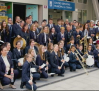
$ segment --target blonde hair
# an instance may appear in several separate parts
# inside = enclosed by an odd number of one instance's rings
[[[45,60],[45,53],[42,52],[42,47],[43,47],[45,46],[41,45],[39,47],[39,54],[41,58],[41,60]]]
[[[60,30],[65,30],[65,28],[63,27],[61,27]]]
[[[30,55],[32,54],[26,54],[24,57],[23,63],[24,61],[24,64],[29,56]]]
[[[33,30],[34,25],[36,28],[37,28],[35,24],[32,24],[30,28],[31,31],[35,31],[37,30]]]

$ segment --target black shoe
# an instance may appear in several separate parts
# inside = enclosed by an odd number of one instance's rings
[[[21,82],[20,88],[23,89],[24,83]]]
[[[57,75],[63,77],[65,76],[61,74],[60,74]]]
[[[35,80],[33,83],[36,84]]]
[[[54,75],[51,75],[51,77],[54,77]]]

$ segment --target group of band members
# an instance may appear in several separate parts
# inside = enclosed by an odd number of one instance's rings
[[[24,22],[18,15],[15,19],[15,24],[12,23],[12,19],[10,17],[8,20],[8,24],[6,21],[2,21],[0,25],[0,42],[2,46],[1,45],[0,52],[1,53],[0,60],[0,79],[2,86],[4,86],[10,84],[11,88],[15,89],[14,83],[17,78],[21,77],[21,83],[20,88],[23,88],[25,85],[27,89],[32,89],[36,90],[37,89],[36,84],[36,80],[40,80],[40,78],[44,78],[47,79],[48,77],[48,73],[53,73],[57,74],[62,77],[67,67],[69,67],[71,72],[76,70],[77,69],[81,69],[82,67],[75,54],[75,50],[77,49],[79,53],[83,56],[84,54],[83,52],[84,48],[82,44],[81,45],[79,40],[83,40],[86,35],[91,37],[88,42],[88,46],[87,50],[89,55],[94,55],[95,65],[95,66],[99,68],[99,45],[94,45],[93,43],[96,39],[96,35],[99,31],[99,20],[97,23],[98,28],[94,28],[94,23],[92,22],[87,21],[83,26],[75,20],[74,21],[69,23],[68,19],[66,19],[65,23],[63,20],[59,19],[57,21],[57,25],[53,24],[53,19],[49,19],[49,23],[47,25],[47,21],[45,20],[42,21],[41,26],[39,26],[38,21],[32,21],[32,17],[31,14],[28,18],[27,16]],[[21,49],[21,42],[19,41],[16,42],[16,46],[14,49],[13,44],[13,42],[16,37],[21,38],[21,37],[25,39],[26,41],[26,47],[25,49]],[[69,58],[69,62],[64,61],[64,54],[68,54]],[[24,61],[23,66],[18,59],[23,58],[24,56]],[[30,69],[35,67],[36,71],[37,72],[31,72]],[[35,42],[39,44],[39,47],[35,46]],[[46,65],[42,67],[43,63],[44,64]],[[51,75],[52,77],[55,75]]]

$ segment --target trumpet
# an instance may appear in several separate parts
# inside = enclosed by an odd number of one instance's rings
[[[79,61],[84,70],[87,75],[88,75],[88,73],[85,67],[84,66],[84,65],[78,56],[77,53],[80,54],[76,49],[77,54],[76,52],[75,54]]]

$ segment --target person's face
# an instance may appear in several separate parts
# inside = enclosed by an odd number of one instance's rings
[[[38,23],[37,22],[35,23],[36,27],[38,27]]]
[[[30,45],[31,46],[33,47],[35,44],[35,42],[33,40]]]
[[[48,31],[48,27],[45,27],[44,30],[45,33],[49,32]]]
[[[29,62],[32,62],[32,55],[29,55],[27,59]]]
[[[53,50],[53,45],[51,45],[50,49]]]
[[[61,24],[64,25],[64,21],[62,21]]]
[[[89,43],[92,43],[92,39],[90,39]]]
[[[63,46],[62,42],[61,44],[60,42],[59,48],[62,48]]]
[[[1,51],[1,53],[3,56],[7,56],[7,48],[6,47],[2,49],[4,50]]]
[[[36,29],[36,26],[33,26],[33,31],[37,30]]]
[[[99,22],[97,24],[99,27]]]
[[[95,26],[93,25],[95,24],[91,23],[91,27]]]
[[[57,44],[54,48],[55,51],[58,52],[58,48],[59,49]]]
[[[55,31],[55,28],[52,28],[52,33],[56,32]]]
[[[12,20],[13,19],[9,18],[8,23],[11,24],[12,24]]]
[[[32,50],[31,53],[32,56],[35,56],[34,50]]]
[[[67,19],[65,22],[68,26],[69,22]]]
[[[79,48],[82,52],[83,47],[81,46]]]
[[[53,24],[53,20],[49,20],[49,23],[52,24]]]
[[[89,45],[88,50],[91,51],[92,47],[90,46]]]
[[[23,28],[26,30],[28,30],[28,25],[27,25]]]
[[[67,31],[70,31],[71,29],[71,27],[69,26],[67,26]]]
[[[75,47],[72,47],[71,50],[73,53],[75,51]]]
[[[88,28],[88,24],[86,24],[85,27],[86,30]]]
[[[16,46],[18,48],[16,49],[21,49],[21,43],[19,41]]]
[[[62,45],[62,49],[64,46],[64,41],[61,41]]]
[[[74,44],[74,40],[71,40],[71,43]]]
[[[46,25],[44,21],[42,24],[42,28],[43,27]]]
[[[58,21],[58,24],[61,25],[61,21]]]
[[[16,21],[19,23],[20,21],[20,17],[17,17]]]
[[[20,24],[21,28],[22,26],[23,28],[24,22],[23,20]]]
[[[76,28],[78,25],[77,21],[75,24]]]
[[[76,29],[77,32],[79,32],[79,29]]]
[[[32,20],[32,16],[28,17]]]
[[[3,26],[5,29],[6,25],[6,22],[3,22]]]
[[[62,28],[61,33],[64,33],[66,31],[63,29]]]
[[[45,47],[43,45],[42,49],[42,53],[46,52],[45,51]]]
[[[11,47],[10,42],[7,46],[7,50],[10,51]]]

